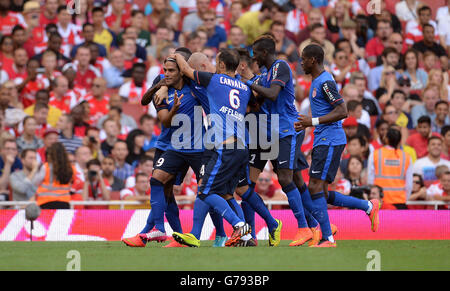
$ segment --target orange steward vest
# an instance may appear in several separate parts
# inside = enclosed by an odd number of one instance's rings
[[[405,190],[406,182],[405,178],[408,167],[409,168],[411,159],[409,155],[403,151],[399,149],[396,150],[390,147],[384,146],[374,152],[374,159],[375,177],[374,184],[383,188],[384,195],[383,200],[384,203],[393,204],[401,204],[406,203],[406,192]]]
[[[46,203],[51,202],[57,201],[66,202],[70,202],[71,198],[70,193],[70,184],[61,184],[53,179],[53,174],[52,167],[47,163],[44,164],[46,174],[43,181],[37,190],[36,195],[36,202],[39,206]]]

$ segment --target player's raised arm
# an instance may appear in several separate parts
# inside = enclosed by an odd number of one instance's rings
[[[168,56],[175,59],[177,63],[181,73],[187,77],[193,80],[194,80],[194,69],[191,68],[185,59],[181,54],[174,54],[170,56]]]
[[[181,99],[182,99],[184,95],[182,95],[178,97],[176,90],[174,94],[173,106],[169,111],[167,104],[163,102],[161,105],[157,107],[158,114],[158,118],[164,126],[164,127],[169,128],[171,127],[172,118],[174,117],[178,110],[181,104]]]
[[[158,83],[146,91],[141,100],[141,105],[145,106],[149,104],[152,100],[153,99],[153,95],[162,87],[160,86],[165,86],[165,79],[161,79]]]
[[[246,84],[254,91],[260,96],[268,99],[274,101],[276,100],[282,88],[279,84],[273,83],[270,84],[272,85],[268,88],[262,86],[254,83],[250,81],[246,81]]]

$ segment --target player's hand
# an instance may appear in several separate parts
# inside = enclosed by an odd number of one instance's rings
[[[173,106],[173,110],[176,112],[179,108],[181,104],[181,99],[183,98],[184,94],[182,94],[179,98],[177,92],[175,91],[173,103],[174,103]]]
[[[160,105],[163,101],[165,99],[167,103],[168,99],[168,89],[166,86],[162,86],[155,94],[154,96],[154,100],[153,100],[156,106]]]
[[[299,121],[294,123],[294,127],[297,132],[303,130],[304,130],[309,127],[312,126],[312,118],[309,116],[303,115],[299,115],[298,119]]]

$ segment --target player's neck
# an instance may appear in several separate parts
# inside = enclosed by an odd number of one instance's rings
[[[268,54],[266,63],[265,65],[268,70],[270,69],[270,68],[277,59],[276,58],[274,55],[269,55]]]
[[[323,66],[319,67],[312,68],[314,69],[311,72],[312,80],[313,80],[319,76],[324,70]]]
[[[177,90],[181,90],[183,88],[184,84],[183,80],[181,77],[180,81],[175,84],[172,85],[173,88]]]

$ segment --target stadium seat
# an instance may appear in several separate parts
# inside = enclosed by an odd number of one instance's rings
[[[111,191],[110,196],[110,200],[120,200],[120,191]]]
[[[124,114],[125,114],[129,115],[135,119],[136,123],[139,123],[139,119],[142,115],[142,114],[146,113],[146,108],[139,104],[134,104],[124,103],[122,109]]]

